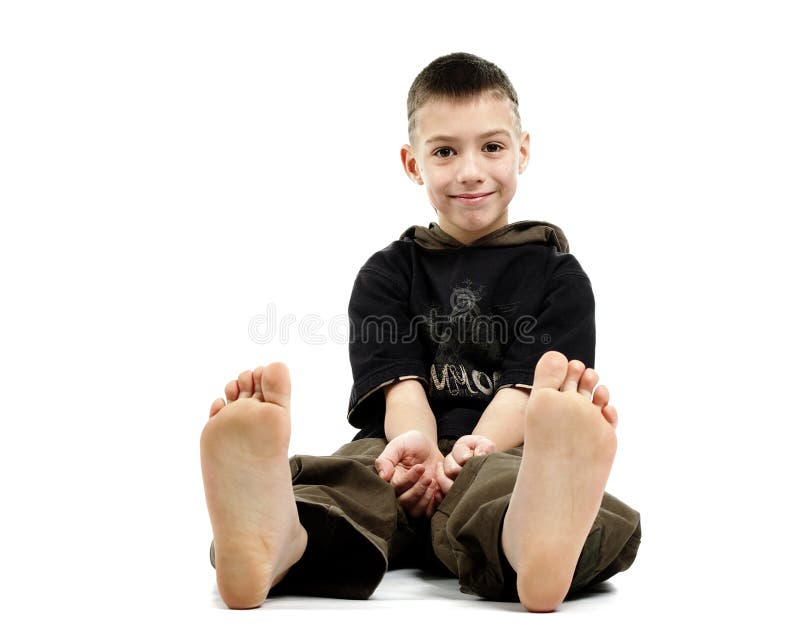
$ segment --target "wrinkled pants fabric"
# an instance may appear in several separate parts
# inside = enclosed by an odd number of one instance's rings
[[[501,550],[500,533],[521,462],[522,448],[470,458],[431,519],[409,517],[398,504],[392,487],[378,476],[373,463],[387,445],[384,439],[370,438],[347,443],[331,456],[294,455],[289,461],[300,521],[308,533],[308,545],[303,557],[269,594],[290,594],[366,600],[375,590],[387,570],[402,567],[414,567],[458,577],[461,591],[493,600],[518,601],[515,573]],[[640,514],[606,492],[600,509],[584,545],[575,570],[569,596],[629,568],[636,556],[641,537]],[[455,440],[441,440],[439,446],[443,454],[449,453]],[[214,564],[213,541],[210,560]]]

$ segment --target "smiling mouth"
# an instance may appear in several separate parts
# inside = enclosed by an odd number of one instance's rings
[[[487,192],[485,193],[468,193],[457,195],[450,196],[453,198],[466,203],[476,203],[481,201],[489,197],[494,193],[490,192]]]

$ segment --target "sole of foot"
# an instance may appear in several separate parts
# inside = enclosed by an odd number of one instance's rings
[[[290,381],[287,367],[279,362],[243,373],[224,389],[228,400],[218,399],[212,403],[210,417],[202,432],[200,442],[201,464],[206,500],[214,537],[214,553],[218,589],[223,601],[233,610],[260,607],[270,590],[302,556],[307,542],[307,534],[300,523],[293,494],[288,459],[288,449],[291,430],[289,406],[290,400]]]
[[[616,450],[617,412],[609,403],[609,393],[605,386],[596,387],[598,380],[597,374],[576,361],[569,362],[563,354],[551,351],[542,356],[536,368],[532,393],[527,407],[523,458],[503,526],[502,545],[505,555],[517,574],[517,589],[521,603],[531,612],[553,612],[562,602],[568,592],[581,550],[598,513]]]

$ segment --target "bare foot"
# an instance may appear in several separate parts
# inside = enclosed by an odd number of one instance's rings
[[[207,504],[213,530],[216,573],[219,592],[225,603],[234,610],[261,606],[269,591],[304,554],[308,535],[300,523],[292,488],[288,458],[290,431],[290,383],[288,369],[284,364],[274,363],[266,367],[244,372],[224,389],[229,403],[218,398],[212,405],[209,419],[201,435],[201,463]]]
[[[564,355],[551,350],[542,357],[536,367],[532,394],[527,408],[523,459],[504,522],[501,540],[503,551],[517,574],[517,590],[522,603],[529,611],[553,611],[559,606],[568,592],[581,550],[598,513],[616,450],[617,413],[609,403],[609,393],[605,386],[597,387],[598,375],[578,361],[568,362]]]

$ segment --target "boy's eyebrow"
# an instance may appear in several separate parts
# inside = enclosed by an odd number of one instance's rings
[[[441,142],[451,142],[456,140],[459,138],[443,135],[437,135],[425,141],[425,145]],[[477,137],[481,139],[492,136],[503,135],[510,136],[509,132],[504,129],[495,129],[481,134]]]

